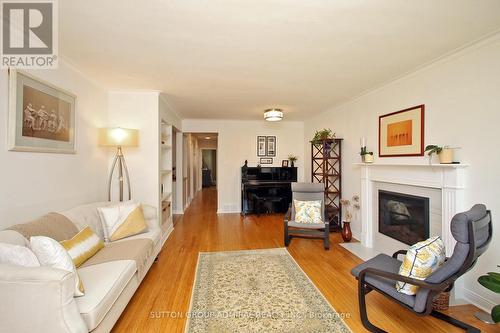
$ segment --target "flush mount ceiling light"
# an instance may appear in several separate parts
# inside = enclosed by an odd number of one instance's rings
[[[268,109],[264,111],[264,119],[267,121],[281,121],[283,118],[283,111],[280,109],[272,108],[274,109]]]
[[[212,138],[208,136],[204,138],[207,140],[210,140]]]

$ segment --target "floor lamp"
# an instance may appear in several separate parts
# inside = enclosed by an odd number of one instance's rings
[[[124,197],[124,176],[125,174],[128,191],[128,200],[131,200],[131,191],[130,180],[128,171],[122,150],[122,147],[137,147],[139,139],[138,130],[136,129],[112,128],[101,128],[99,131],[99,146],[116,147],[117,149],[110,172],[108,183],[108,200],[111,201],[111,190],[113,175],[116,168],[118,169],[119,191],[119,201],[123,201]]]

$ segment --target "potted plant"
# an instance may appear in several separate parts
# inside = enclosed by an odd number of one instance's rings
[[[353,209],[360,210],[360,202],[359,204],[360,199],[358,195],[354,195],[351,199],[340,199],[340,203],[344,209],[345,213],[344,218],[342,230],[341,234],[344,241],[349,242],[352,238],[352,232],[350,226],[351,221],[353,214]]]
[[[323,129],[315,132],[315,134],[312,140],[311,139],[311,143],[316,144],[323,142],[324,140],[333,139],[335,138],[335,133],[330,129]]]
[[[294,162],[298,160],[298,157],[292,154],[289,154],[288,157],[288,159],[291,163],[291,167],[294,167]]]
[[[362,146],[364,147],[361,147],[361,151],[360,154],[364,163],[373,163],[373,152],[368,152],[366,146]]]
[[[453,163],[453,149],[448,146],[430,145],[426,146],[425,150],[431,159],[433,154],[437,154],[439,156],[439,160],[441,164],[449,164]]]
[[[492,272],[488,272],[487,275],[483,275],[478,278],[478,282],[483,286],[488,289],[500,295],[500,273]],[[488,323],[500,323],[500,304],[493,307],[490,315],[483,312],[479,312],[474,315],[481,320]]]

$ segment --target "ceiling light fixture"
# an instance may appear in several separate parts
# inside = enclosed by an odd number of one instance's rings
[[[204,138],[207,140],[210,140],[212,138],[208,136]]]
[[[264,111],[264,119],[267,121],[281,121],[283,118],[283,112],[281,109],[271,108],[273,109],[268,109]]]

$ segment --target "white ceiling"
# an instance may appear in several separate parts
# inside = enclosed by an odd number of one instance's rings
[[[500,28],[500,0],[425,0],[413,1],[389,0],[173,0],[64,0],[59,2],[62,11],[60,24],[61,54],[85,73],[110,89],[151,89],[164,91],[174,107],[183,118],[214,118],[261,119],[264,108],[276,107],[284,109],[286,119],[299,120],[346,101],[372,88],[399,76]]]

